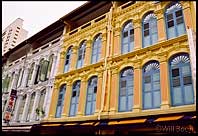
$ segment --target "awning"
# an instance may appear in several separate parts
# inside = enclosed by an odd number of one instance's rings
[[[30,132],[30,131],[32,127],[33,126],[10,126],[6,127],[2,127],[2,131],[16,132]]]

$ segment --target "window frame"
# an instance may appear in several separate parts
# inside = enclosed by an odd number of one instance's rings
[[[91,60],[91,64],[95,64],[95,63],[99,62],[100,58],[101,58],[101,54],[102,42],[102,34],[101,33],[97,35],[96,35],[92,44],[92,51]],[[96,56],[96,60],[93,60],[94,56]],[[94,50],[96,50],[96,52],[94,55]]]
[[[70,67],[71,60],[72,52],[72,47],[74,46],[70,46],[68,49],[66,54],[65,55],[65,60],[64,67],[64,71],[63,72],[65,73],[69,71]],[[68,64],[67,62],[68,60]],[[70,57],[67,57],[68,56]],[[66,65],[66,63],[67,63],[67,64]]]

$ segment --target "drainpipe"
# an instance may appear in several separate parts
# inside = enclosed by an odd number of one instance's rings
[[[105,59],[104,72],[103,77],[103,79],[102,86],[103,84],[102,88],[101,103],[101,108],[98,114],[98,120],[100,120],[101,113],[104,107],[105,94],[106,80],[108,72],[107,69],[107,59],[109,55],[110,44],[111,28],[112,11],[112,6],[108,15],[108,23],[107,30],[108,28],[107,39],[107,47]]]

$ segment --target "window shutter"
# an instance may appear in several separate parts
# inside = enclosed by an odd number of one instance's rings
[[[45,60],[42,65],[41,67],[39,80],[41,81],[45,81],[47,76],[48,67],[49,61]]]

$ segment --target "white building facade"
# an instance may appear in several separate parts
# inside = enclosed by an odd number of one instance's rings
[[[47,117],[49,109],[50,101],[52,93],[54,81],[54,78],[56,74],[59,60],[60,48],[62,44],[62,38],[64,26],[62,24],[55,33],[48,30],[42,30],[46,34],[40,33],[35,36],[34,40],[30,40],[31,42],[27,41],[24,46],[21,46],[21,48],[16,49],[15,53],[11,53],[10,58],[18,57],[19,58],[13,60],[9,58],[3,66],[2,83],[3,84],[2,89],[2,125],[7,127],[8,123],[4,120],[9,108],[10,100],[11,90],[17,90],[17,96],[14,102],[13,107],[11,111],[11,117],[9,121],[9,125],[13,126],[22,125],[28,125],[35,124],[39,123],[41,119]],[[20,54],[21,53],[21,57],[18,56],[14,54]],[[25,50],[28,52],[24,55]]]

